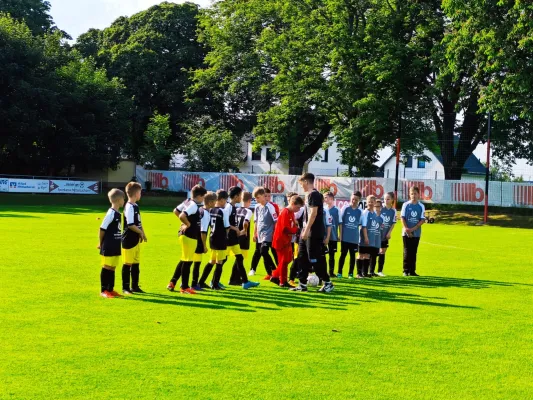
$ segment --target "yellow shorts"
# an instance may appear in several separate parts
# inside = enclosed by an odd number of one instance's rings
[[[184,235],[181,235],[179,239],[181,247],[182,253],[182,255],[180,261],[187,262],[192,262],[194,257],[197,245],[197,241],[196,239],[192,239]]]
[[[227,257],[227,250],[211,250],[211,255],[210,260],[211,264],[215,264],[216,263],[218,264],[223,262]]]
[[[140,262],[140,244],[137,244],[136,246],[130,249],[122,249],[122,253],[123,259],[125,264],[139,264]]]
[[[193,257],[193,262],[202,262],[203,260],[203,258],[204,254],[201,254],[195,253]]]
[[[241,249],[241,253],[242,253],[244,259],[247,259],[249,250],[245,249]]]
[[[101,256],[102,264],[104,266],[115,267],[115,268],[119,266],[121,263],[121,256]]]
[[[232,246],[228,246],[227,249],[227,253],[228,257],[230,255],[238,256],[236,255],[242,255],[242,251],[240,247],[240,245],[236,245]]]

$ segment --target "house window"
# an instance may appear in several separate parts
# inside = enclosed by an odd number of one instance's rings
[[[412,156],[408,156],[406,160],[405,167],[408,168],[412,168],[413,164],[413,160]]]
[[[267,162],[271,161],[275,161],[276,160],[276,156],[275,151],[272,150],[272,148],[267,148],[266,151],[266,160]]]
[[[329,148],[324,150],[324,155],[322,159],[322,162],[327,163],[329,159]]]
[[[261,161],[261,149],[257,151],[253,151],[252,149],[252,161]]]
[[[426,168],[425,167],[425,160],[421,159],[418,159],[417,166],[417,168],[422,169]]]

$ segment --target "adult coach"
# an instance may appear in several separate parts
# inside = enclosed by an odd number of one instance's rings
[[[306,193],[306,199],[303,218],[304,223],[299,242],[298,256],[298,260],[300,268],[299,277],[299,285],[288,290],[302,292],[307,292],[307,280],[310,267],[312,267],[317,275],[324,283],[318,292],[327,293],[333,291],[334,287],[327,272],[327,266],[324,248],[325,227],[323,218],[324,212],[323,206],[324,202],[323,195],[315,189],[314,184],[315,178],[313,174],[309,173],[304,173],[299,180],[300,185]]]

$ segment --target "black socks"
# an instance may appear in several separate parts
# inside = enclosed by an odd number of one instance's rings
[[[385,254],[380,254],[378,257],[378,272],[383,272],[385,261]]]
[[[182,273],[182,268],[183,262],[181,261],[178,263],[173,276],[171,280],[171,282],[175,285],[180,278]]]
[[[124,264],[122,268],[122,289],[126,291],[130,291],[131,290],[130,283],[130,279],[131,269],[129,265]]]
[[[140,269],[139,264],[133,264],[131,268],[131,273],[132,289],[138,289],[139,287],[139,281]]]
[[[201,262],[194,262],[194,265],[192,275],[192,281],[191,286],[193,286],[193,287],[198,285],[199,277],[200,272]]]

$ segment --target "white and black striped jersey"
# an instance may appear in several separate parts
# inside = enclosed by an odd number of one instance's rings
[[[122,247],[125,249],[130,249],[135,247],[140,241],[140,235],[128,228],[131,226],[135,225],[137,228],[142,229],[141,218],[139,208],[137,204],[128,202],[124,208],[124,229],[122,237]]]
[[[199,231],[198,236],[197,247],[195,253],[198,254],[204,254],[205,251],[201,235],[203,234],[207,234],[209,229],[211,219],[210,218],[210,212],[204,208],[200,208]]]
[[[121,241],[122,237],[121,218],[121,213],[110,207],[100,227],[101,230],[105,232],[104,235],[100,250],[100,254],[107,257],[121,256]]]
[[[210,235],[210,248],[213,250],[227,250],[227,230],[230,226],[229,219],[229,213],[226,212],[221,208],[216,207],[210,210],[210,226],[211,230]]]
[[[200,209],[198,205],[195,201],[191,201],[188,205],[182,212],[185,213],[191,225],[185,230],[184,235],[189,238],[197,240],[199,236],[200,224]]]
[[[238,228],[241,232],[244,228],[245,222],[248,222],[247,235],[239,237],[239,244],[241,249],[248,250],[250,249],[250,224],[253,214],[251,210],[247,208],[242,207],[237,209],[237,220]]]

